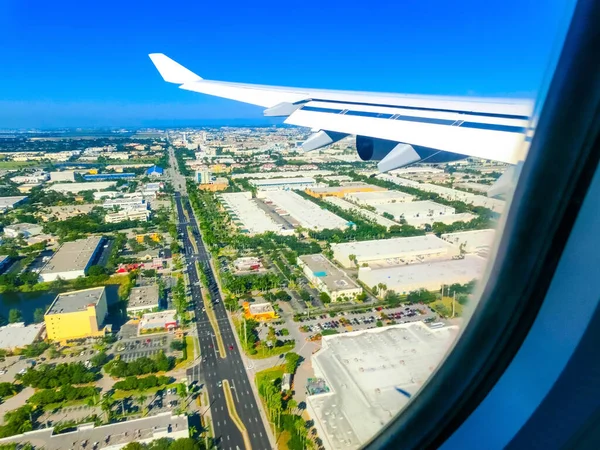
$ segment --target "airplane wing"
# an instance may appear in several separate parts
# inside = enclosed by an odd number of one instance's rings
[[[383,172],[417,162],[447,162],[472,156],[512,164],[524,160],[533,131],[529,126],[533,109],[533,100],[406,95],[401,94],[328,90],[258,85],[206,80],[161,53],[148,55],[165,81],[177,84],[183,89],[265,107],[264,116],[286,116],[285,123],[320,130],[309,137],[301,146],[306,151],[316,150],[350,135],[356,135],[357,152],[363,160],[379,160],[378,169]]]

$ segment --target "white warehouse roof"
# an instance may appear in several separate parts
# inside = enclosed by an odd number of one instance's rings
[[[414,198],[414,196],[398,191],[389,190],[385,191],[363,192],[347,193],[345,197],[357,203],[370,205],[385,204],[398,203],[411,202]]]
[[[492,229],[486,229],[482,230],[476,230],[442,234],[440,238],[459,247],[464,244],[464,248],[466,252],[471,253],[482,251],[489,251],[494,242],[496,232]]]
[[[365,268],[359,268],[358,278],[362,282],[371,287],[382,283],[386,285],[388,290],[392,290],[400,294],[407,294],[411,291],[423,289],[432,291],[439,290],[442,286],[457,283],[464,284],[476,279],[480,279],[485,269],[486,259],[472,255],[467,255],[462,259],[458,259],[442,261],[436,261],[377,269]]]
[[[251,192],[241,192],[239,193],[228,193],[220,195],[221,202],[236,225],[251,234],[258,234],[270,231],[277,233],[281,232],[282,227],[273,220],[266,212],[259,208],[255,201],[251,197]]]
[[[333,196],[328,196],[323,198],[323,201],[330,203],[344,210],[353,211],[380,225],[384,226],[388,228],[395,225],[399,225],[400,224],[366,209],[360,207],[343,199]]]
[[[418,218],[428,216],[438,216],[455,213],[455,208],[448,206],[439,204],[432,201],[414,201],[416,202],[398,203],[378,204],[374,206],[379,214],[387,213],[392,215],[396,218],[400,218],[402,217],[406,219],[417,217]]]

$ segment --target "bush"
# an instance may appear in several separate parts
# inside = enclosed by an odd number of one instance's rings
[[[75,387],[67,385],[57,389],[49,389],[41,390],[33,394],[27,401],[29,403],[39,407],[50,404],[83,399],[92,397],[98,393],[97,388],[92,386],[84,387]]]
[[[141,378],[133,377],[135,376],[128,377],[123,380],[116,382],[113,387],[115,389],[128,391],[137,390],[144,390],[152,388],[158,386],[162,386],[167,385],[171,382],[171,378],[166,376],[160,376],[151,375]]]
[[[74,384],[82,384],[96,381],[97,375],[86,368],[83,364],[78,362],[78,363],[59,364],[55,366],[45,365],[41,365],[36,369],[30,368],[25,374],[21,375],[17,374],[16,378],[21,380],[24,385],[30,386],[37,388],[45,389]]]
[[[174,358],[165,356],[164,352],[162,351],[152,358],[142,357],[128,363],[120,359],[116,359],[108,363],[104,366],[104,370],[112,376],[115,377],[126,377],[171,370],[175,364]]]

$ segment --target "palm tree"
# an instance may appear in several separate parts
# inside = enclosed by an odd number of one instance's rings
[[[146,402],[148,398],[146,395],[142,394],[140,394],[136,399],[136,401],[141,408],[142,408],[143,414],[145,417],[147,410]]]
[[[297,401],[292,398],[293,399],[288,400],[287,405],[287,409],[293,414],[295,414],[296,410],[296,409],[298,405]]]
[[[115,403],[115,399],[113,398],[112,394],[108,393],[106,393],[103,397],[101,404],[101,407],[103,411],[106,415],[106,421],[108,422],[110,418],[112,411],[112,407]]]
[[[192,438],[196,435],[198,431],[196,427],[193,425],[192,425],[188,427],[189,432],[189,436]]]

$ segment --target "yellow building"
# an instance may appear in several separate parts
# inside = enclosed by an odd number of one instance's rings
[[[91,174],[98,174],[98,169],[94,168],[92,168],[88,170],[88,173]]]
[[[246,319],[251,319],[261,321],[265,321],[274,319],[278,317],[270,303],[261,303],[251,304],[248,302],[244,302],[243,305],[244,312]]]
[[[210,166],[210,169],[212,173],[228,173],[232,171],[231,167],[227,166],[224,164],[215,164]]]
[[[360,192],[366,192],[385,191],[386,189],[381,187],[361,182],[352,182],[340,186],[324,187],[312,187],[305,190],[306,194],[316,198],[323,198],[328,196],[332,196],[340,198],[343,198],[346,194]]]
[[[110,326],[102,326],[107,314],[107,304],[105,287],[98,287],[89,289],[74,291],[58,294],[44,317],[48,339],[61,342],[63,344],[70,340],[104,336]]]
[[[210,183],[203,183],[198,185],[198,189],[206,191],[210,191],[214,192],[226,190],[229,186],[229,182],[227,178],[216,178],[216,180]]]

